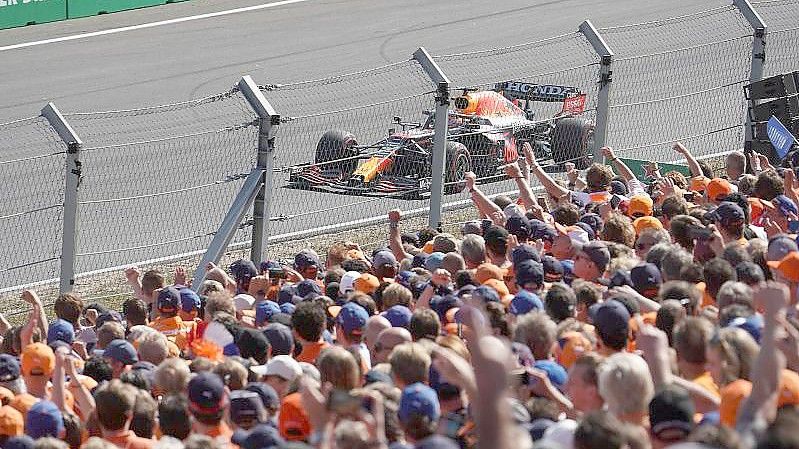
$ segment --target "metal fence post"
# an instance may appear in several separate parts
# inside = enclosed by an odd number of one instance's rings
[[[595,123],[593,157],[594,161],[599,162],[603,162],[603,157],[600,149],[606,145],[609,114],[609,95],[612,79],[612,65],[614,53],[594,26],[589,20],[586,20],[579,25],[579,31],[585,36],[596,52],[600,57],[599,89],[598,94],[596,117]]]
[[[254,202],[253,209],[254,222],[252,234],[251,260],[258,266],[266,255],[266,249],[269,233],[268,229],[271,203],[271,198],[267,200],[267,195],[271,195],[274,183],[274,137],[277,127],[280,123],[280,117],[263,95],[257,85],[248,74],[239,81],[238,87],[259,118],[258,154],[257,159],[257,168],[264,171],[264,180]]]
[[[432,169],[431,192],[429,207],[430,209],[428,225],[438,230],[441,226],[441,221],[445,176],[446,153],[448,129],[448,112],[450,101],[449,89],[450,81],[424,47],[420,47],[412,56],[420,64],[430,78],[437,86],[435,121]]]
[[[752,52],[749,83],[753,83],[762,79],[763,77],[766,54],[765,50],[766,42],[767,26],[758,12],[754,9],[749,0],[733,0],[733,4],[741,13],[753,29],[753,39]],[[752,132],[753,134],[751,118],[746,112],[745,142],[752,142]]]
[[[71,291],[74,285],[75,279],[77,228],[77,217],[78,195],[82,174],[82,164],[80,160],[80,149],[82,145],[81,140],[54,104],[50,101],[41,111],[42,116],[46,118],[61,139],[65,142],[67,149],[65,171],[65,184],[63,210],[62,243],[60,267],[60,277],[59,290],[61,294]]]

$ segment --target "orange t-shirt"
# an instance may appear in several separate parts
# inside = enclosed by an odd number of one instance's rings
[[[103,439],[122,449],[150,449],[154,446],[155,442],[154,440],[138,437],[131,430],[118,435],[103,437]]]
[[[752,383],[743,379],[738,379],[720,388],[720,401],[719,412],[721,424],[734,428],[736,423],[737,412],[744,399],[750,395],[752,388]]]
[[[308,344],[303,345],[301,353],[295,358],[299,362],[305,362],[315,364],[316,360],[323,349],[329,347],[329,343],[322,341],[324,342],[319,342]]]
[[[289,441],[298,441],[305,440],[311,433],[311,427],[308,416],[303,407],[300,393],[293,393],[286,396],[282,402],[278,416],[278,429],[282,437]]]
[[[716,398],[720,397],[719,387],[717,386],[709,372],[706,371],[699,376],[690,380],[694,383],[702,387],[709,392],[713,394]]]
[[[186,323],[178,316],[168,318],[160,317],[151,322],[149,326],[154,329],[165,335],[167,339],[175,343],[181,351],[185,350],[188,345],[188,334],[190,330],[194,333],[196,328],[195,322]]]

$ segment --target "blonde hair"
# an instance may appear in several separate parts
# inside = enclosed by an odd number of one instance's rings
[[[708,347],[717,350],[724,363],[721,369],[720,378],[721,384],[725,385],[737,379],[751,380],[750,378],[752,366],[759,351],[759,347],[749,333],[742,329],[733,327],[720,329],[716,335],[711,338]]]
[[[154,371],[153,384],[163,395],[174,394],[180,395],[184,394],[187,388],[191,374],[189,367],[182,359],[176,358],[168,358],[158,365]]]
[[[354,355],[342,347],[334,346],[322,351],[317,361],[317,367],[320,373],[320,379],[322,384],[329,382],[337,389],[351,390],[360,386],[361,380],[361,374],[359,365]]]
[[[630,353],[616,353],[606,359],[600,366],[598,376],[598,383],[599,393],[607,405],[610,412],[617,416],[639,413],[647,413],[648,405],[654,395],[654,385],[647,363],[640,357]]]
[[[413,297],[412,293],[409,289],[398,283],[391,283],[382,291],[382,307],[384,311],[395,305],[402,305],[410,308]]]
[[[393,348],[388,360],[391,367],[391,372],[394,377],[400,380],[407,385],[418,382],[426,382],[429,375],[429,370],[431,363],[431,356],[424,346],[418,343],[411,342],[399,345]]]

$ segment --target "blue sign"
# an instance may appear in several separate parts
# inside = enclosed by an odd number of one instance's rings
[[[776,117],[772,116],[767,123],[767,134],[772,144],[780,158],[784,158],[790,149],[795,140],[794,136],[791,133]]]

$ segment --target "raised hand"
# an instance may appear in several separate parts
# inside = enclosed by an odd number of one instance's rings
[[[790,298],[790,294],[786,285],[773,281],[769,281],[760,284],[755,290],[753,298],[757,309],[762,311],[764,315],[767,319],[777,317],[787,306]]]
[[[394,223],[398,223],[401,219],[401,211],[398,209],[394,209],[390,211],[389,210],[388,217],[389,222]]]
[[[508,177],[512,179],[514,178],[518,178],[522,177],[520,168],[518,164],[514,162],[505,166],[505,172]]]
[[[132,266],[125,269],[124,274],[125,272],[126,281],[130,284],[138,284],[141,274],[140,269],[136,266]]]
[[[465,184],[465,191],[469,191],[473,190],[476,182],[476,174],[473,172],[468,172],[464,174]]]
[[[185,286],[188,285],[187,282],[187,274],[184,266],[177,266],[175,269],[175,284],[177,285],[181,285]]]
[[[614,151],[611,147],[605,146],[606,147],[602,147],[600,151],[601,151],[604,158],[608,160],[612,160],[616,158],[615,155]]]
[[[689,153],[686,147],[680,142],[675,142],[673,145],[673,150],[679,154],[685,155]]]

